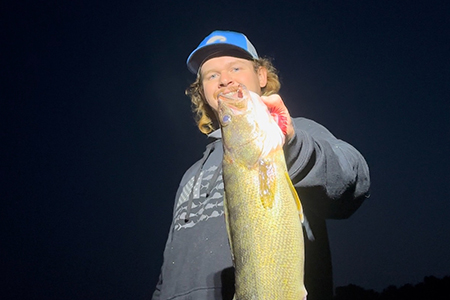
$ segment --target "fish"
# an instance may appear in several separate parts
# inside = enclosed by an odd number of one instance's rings
[[[248,90],[243,84],[230,88],[224,88],[217,92],[218,107],[217,114],[222,134],[223,148],[222,174],[224,185],[224,212],[235,276],[235,300],[264,299],[296,300],[306,299],[307,293],[304,283],[304,242],[302,226],[303,214],[300,200],[289,177],[283,151],[284,135],[258,94]]]

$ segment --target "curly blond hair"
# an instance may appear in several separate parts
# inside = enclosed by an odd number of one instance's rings
[[[194,114],[194,118],[199,129],[203,134],[208,134],[217,129],[219,125],[214,112],[207,102],[203,90],[201,72],[198,72],[196,80],[186,89],[185,94],[191,98],[192,110]],[[266,86],[262,88],[262,95],[266,96],[277,93],[281,87],[277,73],[277,72],[271,61],[267,58],[261,58],[253,60],[255,73],[262,67],[267,69],[267,82]]]

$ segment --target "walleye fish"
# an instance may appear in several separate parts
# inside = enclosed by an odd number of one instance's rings
[[[226,220],[235,271],[235,299],[240,300],[254,299],[287,300],[306,299],[307,293],[303,282],[304,272],[304,243],[302,227],[303,214],[300,201],[288,175],[283,149],[284,135],[258,95],[246,89],[242,84],[235,88],[223,90],[218,96],[218,114],[221,127],[224,151],[223,162],[223,176],[225,192],[224,203]]]

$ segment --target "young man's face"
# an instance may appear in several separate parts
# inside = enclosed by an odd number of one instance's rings
[[[218,108],[218,101],[214,94],[220,89],[235,86],[239,84],[245,85],[247,89],[261,95],[261,88],[265,86],[267,82],[267,70],[261,66],[255,73],[254,65],[253,62],[248,60],[229,56],[222,56],[209,59],[202,66],[200,72],[201,72],[203,88],[207,102],[216,112]]]

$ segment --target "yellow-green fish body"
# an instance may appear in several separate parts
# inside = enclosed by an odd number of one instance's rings
[[[227,226],[235,270],[236,290],[235,298],[239,300],[256,299],[285,300],[296,299],[305,299],[307,293],[303,283],[304,261],[304,244],[301,220],[301,206],[297,195],[288,176],[283,150],[284,136],[257,94],[248,91],[240,85],[235,91],[219,95],[219,119],[221,124],[224,149],[223,174],[225,193],[225,207]]]

